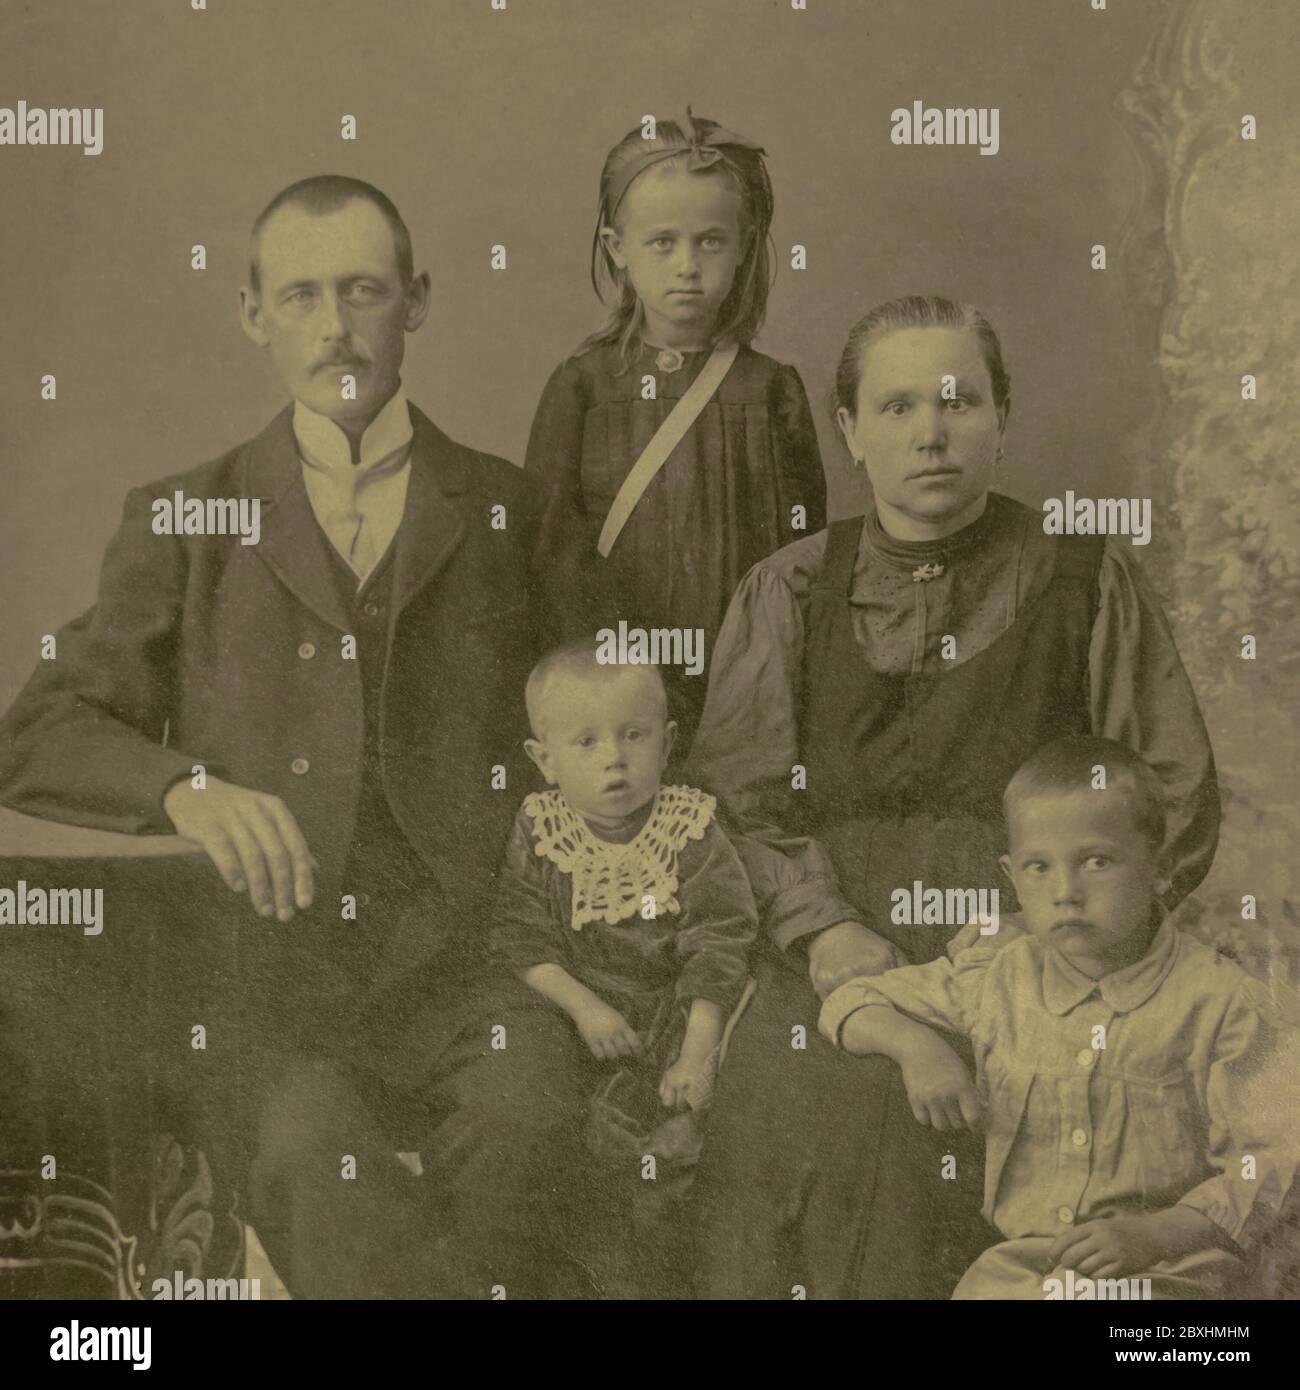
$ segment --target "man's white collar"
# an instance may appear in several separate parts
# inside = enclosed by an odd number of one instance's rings
[[[349,472],[367,470],[389,459],[408,445],[413,433],[408,405],[403,388],[400,383],[395,393],[381,409],[364,432],[361,442],[359,464],[352,465],[350,444],[343,430],[332,420],[312,410],[299,400],[295,401],[293,428],[301,453],[309,464],[330,470]]]

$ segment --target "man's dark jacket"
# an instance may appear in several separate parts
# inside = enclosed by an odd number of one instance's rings
[[[43,661],[0,725],[0,802],[33,816],[132,833],[173,833],[161,804],[166,789],[201,762],[210,776],[280,796],[296,817],[319,864],[316,899],[323,909],[340,901],[342,871],[357,819],[364,722],[360,662],[343,657],[343,640],[352,625],[308,498],[287,408],[259,436],[200,468],[131,491],[120,528],[107,550],[96,605],[57,634],[57,657]],[[543,633],[530,579],[536,509],[531,480],[507,462],[457,445],[411,406],[414,434],[405,514],[396,538],[388,656],[381,697],[382,777],[391,811],[445,892],[444,911],[426,928],[440,934],[483,931],[484,902],[520,798],[528,788],[521,758],[524,683]],[[262,498],[260,542],[245,547],[236,536],[155,535],[151,502],[178,492],[188,498]],[[492,787],[497,767],[506,768],[506,788]]]

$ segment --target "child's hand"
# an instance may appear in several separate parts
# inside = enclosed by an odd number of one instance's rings
[[[692,1109],[700,1109],[708,1103],[711,1097],[717,1067],[716,1052],[702,1059],[682,1055],[664,1072],[659,1088],[659,1095],[665,1107],[676,1110],[688,1105]]]
[[[978,1095],[965,1063],[940,1037],[933,1035],[922,1044],[910,1046],[900,1060],[904,1083],[916,1120],[922,1124],[930,1124],[939,1132],[979,1128],[981,1107]]]
[[[1048,1257],[1053,1267],[1059,1265],[1086,1276],[1123,1277],[1146,1270],[1170,1256],[1169,1243],[1162,1228],[1165,1213],[1154,1213],[1145,1216],[1108,1218],[1084,1222],[1065,1232],[1050,1248]]]
[[[603,1002],[594,999],[572,1014],[577,1030],[596,1057],[603,1060],[632,1056],[640,1051],[641,1041],[621,1013]]]

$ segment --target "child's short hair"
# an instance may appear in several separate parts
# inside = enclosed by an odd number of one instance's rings
[[[1159,855],[1165,841],[1166,821],[1163,785],[1143,757],[1119,742],[1103,737],[1078,735],[1062,737],[1040,747],[1017,770],[1006,787],[1003,799],[1004,814],[1009,826],[1012,808],[1038,793],[1061,793],[1094,788],[1097,767],[1104,769],[1106,791],[1118,791],[1128,798],[1135,825],[1155,855]]]
[[[605,226],[618,227],[622,199],[638,174],[658,163],[682,163],[692,171],[728,175],[742,198],[742,225],[749,238],[730,293],[719,310],[717,337],[749,344],[762,326],[773,275],[768,246],[775,202],[761,146],[702,117],[695,117],[688,106],[685,121],[657,120],[654,140],[645,140],[641,125],[629,132],[610,150],[602,170],[597,221],[593,239],[591,277],[598,296],[612,307],[608,324],[579,345],[578,354],[601,343],[618,344],[625,368],[643,321],[642,310],[628,275],[614,264],[600,233]]]
[[[667,697],[662,677],[656,665],[639,666],[617,665],[598,661],[596,645],[592,642],[571,642],[551,650],[539,660],[528,677],[525,689],[525,702],[533,736],[541,738],[541,712],[554,679],[559,674],[582,676],[598,673],[602,675],[636,670],[645,670],[656,685],[663,714],[667,716]]]

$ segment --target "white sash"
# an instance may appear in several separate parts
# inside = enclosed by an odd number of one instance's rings
[[[717,390],[739,352],[739,343],[717,344],[699,374],[660,426],[625,479],[604,522],[596,547],[603,558],[607,558],[622,529],[650,483]]]

